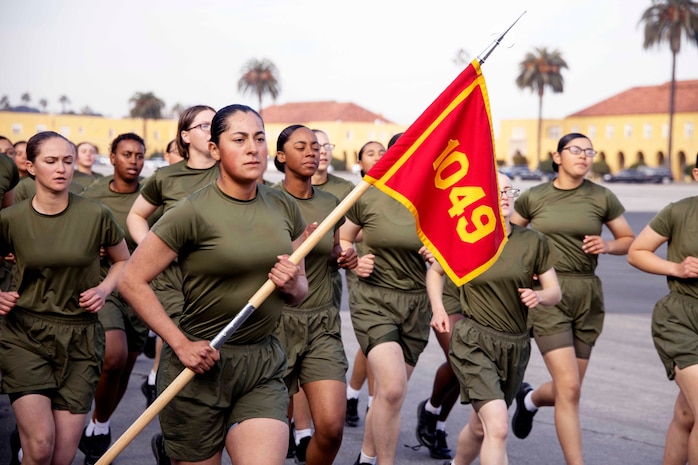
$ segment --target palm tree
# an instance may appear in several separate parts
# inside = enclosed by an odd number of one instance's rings
[[[528,52],[524,59],[520,64],[520,73],[516,80],[517,86],[522,89],[530,88],[531,92],[537,92],[539,99],[536,158],[540,164],[540,151],[542,136],[542,105],[545,88],[548,87],[555,93],[559,93],[563,92],[564,82],[561,72],[562,68],[568,68],[568,66],[558,50],[548,51],[547,48],[536,48],[535,53]]]
[[[280,92],[280,86],[277,67],[269,60],[265,59],[260,60],[254,59],[250,59],[241,70],[242,75],[238,82],[238,91],[244,94],[249,93],[257,95],[260,115],[262,111],[262,98],[264,94],[269,94],[275,101]]]
[[[165,103],[151,92],[143,93],[137,92],[129,101],[133,106],[130,111],[130,116],[134,118],[153,119],[162,119],[162,109],[165,108]]]
[[[691,0],[653,0],[653,5],[645,10],[640,21],[645,23],[644,40],[644,48],[647,49],[654,45],[658,46],[662,43],[668,41],[672,55],[672,67],[670,89],[669,116],[667,165],[676,174],[679,170],[674,170],[672,164],[673,121],[675,106],[675,86],[676,56],[680,50],[682,36],[685,32],[688,42],[698,44],[698,3]]]
[[[31,97],[29,93],[26,92],[21,95],[20,99],[27,107],[31,100]]]
[[[0,97],[0,106],[1,108],[6,110],[10,108],[11,108],[10,102],[8,97],[7,95],[3,95],[1,99]]]
[[[39,104],[45,114],[48,103],[47,99],[43,98],[39,100]]]
[[[62,95],[59,99],[59,103],[61,104],[62,109],[62,113],[65,114],[66,112],[66,106],[70,104],[70,100],[69,99],[66,95]]]

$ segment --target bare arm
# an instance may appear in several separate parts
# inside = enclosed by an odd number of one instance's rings
[[[10,191],[5,192],[3,196],[2,197],[2,203],[0,207],[0,209],[2,209],[8,207],[12,205],[14,201],[14,190],[10,190]]]
[[[353,248],[353,244],[360,241],[360,237],[362,234],[362,227],[354,223],[347,218],[345,222],[340,228],[339,234],[340,238],[340,242],[342,249],[346,249]],[[374,254],[365,254],[358,258],[357,265],[353,269],[356,274],[361,277],[367,277],[372,273],[374,266]]]
[[[202,373],[208,370],[219,358],[218,351],[214,350],[207,341],[191,342],[176,325],[167,314],[149,284],[160,273],[177,257],[177,253],[172,249],[154,233],[149,232],[134,252],[131,258],[125,266],[118,284],[119,291],[147,325],[170,345],[182,363],[197,373]]]
[[[681,263],[677,263],[667,260],[656,255],[656,251],[661,245],[670,239],[660,235],[650,227],[646,226],[631,245],[627,257],[629,263],[633,266],[643,271],[654,274],[682,278],[694,278],[698,277],[698,258],[694,257],[686,257]]]
[[[304,259],[297,266],[289,259],[289,255],[280,255],[277,262],[267,276],[280,290],[285,296],[286,303],[293,305],[300,303],[307,296],[308,290],[308,284],[305,272]],[[302,242],[306,239],[307,235],[305,233],[292,242],[294,252]]]
[[[106,254],[112,264],[106,276],[98,286],[83,291],[80,295],[79,303],[82,308],[91,313],[96,312],[102,309],[105,303],[107,297],[115,288],[119,277],[129,257],[128,249],[125,240],[122,239],[119,243],[114,246],[104,248]]]
[[[513,212],[510,218],[510,222],[519,226],[523,227],[527,227],[530,221],[524,218],[516,212]]]
[[[149,231],[148,218],[156,211],[158,207],[152,204],[139,195],[128,213],[126,221],[127,227],[134,241],[139,245]]]
[[[629,248],[635,236],[626,219],[622,215],[615,219],[605,224],[614,236],[614,240],[610,241],[604,241],[599,235],[585,236],[583,242],[583,249],[585,253],[592,254],[602,254],[623,255],[627,254]]]
[[[434,261],[428,269],[426,273],[426,283],[427,293],[431,304],[432,312],[431,326],[437,331],[441,333],[448,333],[450,330],[450,320],[443,304],[444,271],[442,267],[438,262]]]
[[[541,290],[534,291],[528,288],[518,288],[522,302],[529,308],[533,308],[540,304],[541,305],[551,306],[557,304],[562,299],[561,291],[555,270],[552,268],[538,276],[538,280],[542,288]]]

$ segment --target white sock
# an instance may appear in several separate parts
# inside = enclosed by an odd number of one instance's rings
[[[312,435],[312,431],[309,427],[308,429],[296,430],[294,436],[296,444],[299,445],[301,440],[306,437],[311,437]]]
[[[17,455],[18,457],[19,462],[21,463],[23,459],[23,452],[22,448],[20,448]]]
[[[524,399],[524,405],[527,410],[531,412],[534,412],[538,410],[538,408],[533,402],[532,397],[532,393],[535,391],[531,391],[529,392],[528,392]]]
[[[151,385],[155,385],[156,379],[156,373],[152,368],[148,376],[148,384]]]
[[[96,421],[94,424],[94,429],[93,434],[96,435],[105,435],[109,433],[109,428],[110,422],[109,418],[106,422],[102,422]]]
[[[156,337],[156,333],[151,330],[149,330],[148,337]]]
[[[377,461],[377,457],[371,457],[365,454],[362,449],[360,456],[359,462],[361,463],[365,463],[373,465],[375,465]]]
[[[367,409],[370,408],[370,407],[372,403],[374,398],[373,396],[369,396],[368,399],[367,405]]]
[[[435,430],[445,431],[446,429],[446,422],[444,421],[437,421]]]
[[[439,415],[441,411],[441,406],[437,407],[433,406],[430,400],[425,403],[425,409],[426,411],[436,415]]]
[[[349,399],[358,399],[360,394],[360,390],[357,390],[352,388],[348,385],[347,384],[346,394],[346,398]]]
[[[90,437],[94,434],[95,424],[94,420],[92,419],[91,418],[85,429],[85,435],[86,437]]]

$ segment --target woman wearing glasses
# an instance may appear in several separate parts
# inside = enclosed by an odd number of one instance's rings
[[[178,151],[184,160],[157,170],[144,184],[127,217],[127,225],[131,236],[138,245],[147,234],[155,213],[162,207],[163,214],[173,207],[179,200],[215,181],[219,174],[218,164],[209,151],[211,123],[216,111],[209,106],[199,105],[188,108],[180,115],[176,139]],[[182,292],[182,275],[178,263],[174,262],[154,279],[151,284],[162,305],[173,320],[177,322],[183,310],[184,300]],[[149,375],[141,387],[149,405],[156,397],[155,381],[162,342],[158,340],[154,365]],[[160,435],[153,438],[154,450],[162,450]]]
[[[459,383],[462,403],[471,403],[473,408],[469,422],[459,434],[455,460],[458,464],[471,464],[479,455],[481,465],[507,463],[506,446],[508,431],[508,408],[512,403],[523,378],[530,354],[530,340],[527,321],[528,310],[540,304],[554,305],[560,301],[561,292],[553,266],[559,256],[544,234],[509,223],[514,209],[514,200],[519,194],[506,175],[499,174],[501,193],[500,201],[508,239],[499,257],[489,269],[458,289],[461,313],[465,316],[455,324],[450,339],[449,361]],[[427,260],[433,262],[427,273],[426,281],[433,314],[430,325],[439,333],[449,334],[451,322],[443,301],[443,269],[430,253],[426,253]],[[534,276],[538,277],[539,284],[534,291]]]
[[[634,238],[634,234],[623,215],[624,207],[611,191],[586,179],[596,153],[589,138],[580,133],[571,133],[562,137],[553,156],[553,165],[559,176],[553,181],[536,186],[523,193],[516,203],[511,223],[530,227],[547,235],[560,253],[556,267],[563,295],[561,302],[554,306],[538,306],[530,314],[534,337],[553,379],[535,390],[527,383],[523,383],[516,397],[517,405],[512,424],[513,434],[522,439],[528,436],[532,427],[532,420],[538,408],[544,406],[555,406],[555,422],[557,434],[567,464],[582,464],[583,460],[579,405],[582,384],[593,346],[601,332],[604,316],[604,305],[601,281],[595,274],[599,254],[625,255]],[[611,231],[614,240],[606,241],[600,236],[604,225]]]

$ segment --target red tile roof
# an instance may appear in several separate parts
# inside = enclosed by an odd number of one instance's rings
[[[572,117],[583,116],[604,116],[617,115],[669,113],[670,81],[662,85],[652,86],[634,87],[568,116]],[[698,112],[698,80],[686,80],[684,81],[676,81],[675,106],[675,113],[689,113]]]
[[[388,124],[393,124],[381,115],[365,109],[353,103],[345,103],[333,101],[320,101],[318,102],[300,102],[288,103],[281,105],[273,105],[263,109],[262,113],[265,123],[289,123],[300,124],[313,121],[323,121],[364,122],[372,123],[377,121]]]

